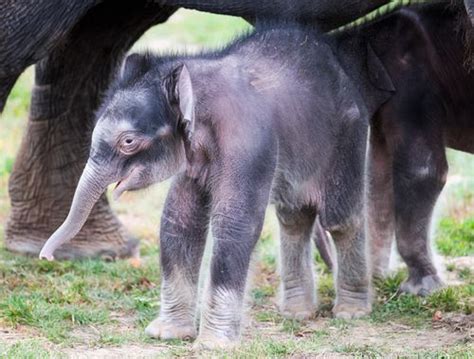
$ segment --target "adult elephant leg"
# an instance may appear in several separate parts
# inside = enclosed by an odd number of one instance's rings
[[[387,140],[383,131],[384,128],[385,118],[382,113],[376,116],[371,127],[370,136],[369,157],[368,170],[369,174],[367,204],[367,227],[369,243],[372,275],[375,277],[382,277],[387,274],[389,265],[392,244],[395,237],[395,223],[393,189],[392,157]]]
[[[406,122],[406,127],[402,132],[403,139],[394,151],[394,187],[397,246],[400,254],[408,267],[410,277],[401,286],[402,291],[425,296],[442,285],[441,281],[434,266],[431,251],[429,236],[429,230],[434,206],[445,183],[448,170],[443,140],[439,124],[431,116],[426,118],[427,126],[420,126],[423,120],[416,124],[413,119]]]
[[[63,221],[69,209],[75,188],[87,158],[94,115],[100,100],[113,75],[117,70],[126,51],[141,34],[153,24],[165,21],[174,10],[144,1],[124,2],[106,1],[89,10],[67,36],[62,45],[58,47],[37,65],[28,126],[10,178],[9,189],[12,208],[6,231],[6,245],[8,249],[19,253],[38,254],[45,241]],[[109,207],[106,197],[102,196],[94,208],[86,224],[73,241],[61,247],[55,254],[57,258],[71,258],[105,256],[114,258],[134,255],[137,250],[137,241],[131,239]]]

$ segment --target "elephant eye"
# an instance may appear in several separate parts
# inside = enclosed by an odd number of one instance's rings
[[[118,142],[118,148],[121,153],[125,155],[131,155],[137,153],[140,149],[140,140],[130,134],[126,134],[120,138]]]

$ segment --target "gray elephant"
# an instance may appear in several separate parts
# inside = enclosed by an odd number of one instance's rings
[[[6,228],[5,244],[9,250],[24,253],[37,254],[44,242],[66,216],[78,180],[87,158],[94,111],[98,108],[100,99],[130,46],[152,25],[163,22],[180,7],[240,16],[252,21],[258,18],[271,19],[289,19],[320,24],[323,29],[337,27],[383,4],[386,0],[339,1],[336,5],[333,0],[263,0],[259,1],[241,0],[204,1],[198,0],[126,1],[88,0],[82,1],[17,0],[2,2],[0,16],[0,112],[10,90],[20,73],[29,65],[37,63],[28,127],[10,178],[9,191],[12,209]],[[68,258],[99,256],[124,257],[137,253],[137,241],[131,238],[112,212],[104,195],[97,203],[88,221],[76,238],[57,253],[57,257]]]
[[[9,191],[12,207],[5,238],[7,248],[16,252],[37,254],[45,240],[66,216],[77,182],[87,157],[93,114],[99,105],[99,99],[109,84],[126,51],[139,36],[152,25],[163,22],[179,7],[183,7],[244,17],[251,21],[258,19],[295,19],[301,22],[317,24],[323,30],[328,30],[348,22],[384,4],[388,0],[276,0],[222,0],[218,1],[178,0],[100,1],[94,0],[58,2],[50,0],[11,0],[2,2],[0,16],[0,112],[11,88],[21,72],[29,65],[37,63],[29,123],[10,180]],[[88,257],[92,256],[125,257],[137,252],[137,242],[131,239],[109,208],[106,198],[102,197],[97,203],[88,221],[75,240],[57,252],[57,257]],[[465,0],[467,7],[471,1]],[[461,7],[463,1],[457,0]]]
[[[368,229],[372,242],[373,271],[377,277],[387,274],[391,244],[395,238],[398,250],[409,269],[409,277],[401,289],[406,292],[421,295],[427,295],[441,286],[441,280],[433,263],[429,235],[433,209],[447,178],[448,168],[445,151],[446,147],[474,154],[474,73],[465,63],[464,37],[457,27],[460,17],[458,12],[441,4],[413,10],[405,9],[379,23],[364,29],[365,34],[370,40],[374,50],[387,70],[397,91],[379,110],[371,121],[370,182],[369,186]]]
[[[365,225],[363,202],[368,121],[376,109],[392,95],[393,88],[380,63],[366,42],[343,43],[344,51],[328,37],[311,28],[294,25],[278,25],[257,30],[253,35],[239,39],[221,52],[189,56],[158,57],[151,55],[133,55],[128,58],[118,79],[112,86],[98,114],[98,120],[93,132],[90,155],[76,190],[70,211],[65,221],[44,245],[39,257],[52,260],[54,251],[79,232],[96,202],[111,183],[116,182],[115,197],[126,191],[139,189],[177,174],[165,204],[160,235],[162,276],[160,316],[146,329],[149,335],[165,339],[196,337],[195,319],[197,284],[208,227],[211,223],[214,241],[210,272],[200,323],[199,342],[210,347],[232,345],[239,338],[243,300],[250,258],[261,231],[266,207],[269,201],[275,204],[281,229],[282,281],[282,301],[280,309],[285,316],[301,319],[310,317],[315,311],[315,283],[313,275],[310,238],[317,215],[334,240],[338,263],[335,305],[333,311],[337,318],[357,318],[370,312],[369,278],[364,231]],[[376,74],[378,78],[368,82],[369,74]],[[348,67],[343,67],[339,57],[344,58]],[[352,80],[360,75],[357,87]]]

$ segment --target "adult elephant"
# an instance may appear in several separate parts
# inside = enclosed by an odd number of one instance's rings
[[[370,173],[368,211],[368,229],[372,244],[373,271],[376,276],[382,276],[387,273],[392,240],[396,239],[398,251],[408,267],[409,276],[402,286],[402,291],[425,296],[443,285],[433,262],[429,238],[430,226],[434,207],[447,178],[448,168],[445,151],[446,147],[474,154],[474,73],[465,63],[464,35],[458,31],[458,23],[467,19],[466,12],[447,7],[443,4],[403,10],[366,29],[363,34],[369,39],[374,51],[388,72],[397,92],[378,111],[372,120],[370,144]]]
[[[74,1],[32,0],[7,0],[2,3],[0,14],[0,111],[4,106],[6,98],[17,78],[28,65],[37,63],[28,126],[10,178],[9,189],[12,207],[6,230],[6,247],[15,252],[37,254],[44,242],[66,217],[76,185],[88,154],[93,113],[98,106],[99,100],[130,46],[152,25],[163,22],[180,6],[218,13],[241,16],[251,21],[260,18],[290,18],[318,24],[324,29],[337,27],[385,3],[388,0],[356,0],[335,2],[331,0],[263,0],[259,1],[247,0],[194,1],[186,0],[139,1],[93,0]],[[58,251],[57,258],[95,256],[124,257],[136,254],[137,242],[130,237],[109,207],[104,195],[94,208],[89,220],[73,242]]]

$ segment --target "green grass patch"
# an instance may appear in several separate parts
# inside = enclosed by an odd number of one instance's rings
[[[66,358],[66,355],[62,353],[58,350],[46,345],[45,343],[39,340],[33,339],[35,340],[23,340],[11,345],[8,345],[0,343],[0,358],[13,359],[31,359],[62,358]]]
[[[445,218],[440,221],[436,241],[437,248],[443,255],[452,256],[467,256],[474,255],[474,218],[469,218],[461,221],[451,218]]]
[[[137,333],[155,317],[158,310],[159,288],[156,282],[159,277],[156,254],[150,257],[144,257],[142,267],[134,268],[126,261],[107,263],[98,260],[49,262],[36,260],[31,258],[15,256],[4,251],[0,251],[1,260],[0,265],[0,322],[9,326],[26,325],[36,329],[40,334],[55,343],[76,342],[72,330],[83,327],[113,325],[117,322],[116,314],[132,317]],[[113,341],[103,337],[100,341]]]
[[[368,345],[360,345],[362,346],[351,344],[346,344],[348,345],[344,345],[336,346],[335,351],[341,353],[351,354],[353,356],[359,358],[370,358],[381,357],[382,353],[375,348]]]
[[[156,26],[147,32],[137,44],[138,48],[142,46],[153,46],[155,42],[157,46],[163,46],[160,40],[168,41],[173,45],[179,44],[194,47],[194,46],[217,47],[222,46],[239,34],[249,30],[252,27],[244,20],[237,17],[219,15],[190,10],[182,9],[170,18],[166,24]],[[192,21],[188,20],[192,17]]]
[[[330,316],[335,296],[335,292],[333,276],[332,274],[321,271],[318,276],[318,294],[319,310],[323,316]]]
[[[474,285],[470,284],[452,287],[447,287],[437,291],[426,297],[420,297],[399,292],[400,285],[406,277],[406,271],[400,271],[393,275],[383,280],[377,280],[375,283],[377,297],[371,317],[372,321],[383,323],[387,321],[396,320],[416,327],[430,324],[430,319],[436,311],[447,312],[462,312],[466,314],[472,313],[473,307],[472,299],[474,294]]]

